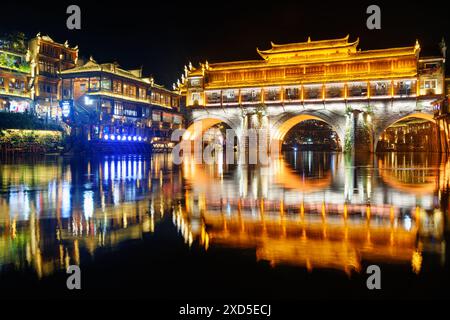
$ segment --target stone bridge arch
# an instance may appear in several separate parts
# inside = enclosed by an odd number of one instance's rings
[[[288,112],[278,115],[270,117],[270,136],[272,141],[279,141],[281,144],[288,132],[296,125],[307,120],[318,120],[327,123],[336,133],[339,139],[341,152],[344,150],[345,140],[344,142],[345,137],[346,123],[347,121],[345,113],[337,113],[326,110],[316,111],[306,111],[302,110],[297,112]]]
[[[390,114],[390,116],[382,119],[379,119],[374,129],[374,150],[376,153],[378,143],[381,136],[384,131],[391,126],[398,122],[408,119],[413,118],[417,118],[426,120],[436,124],[436,122],[431,112],[427,112],[414,110],[408,113],[394,114]]]
[[[209,129],[218,124],[224,123],[232,129],[240,142],[240,136],[242,132],[242,123],[241,116],[237,112],[233,112],[225,113],[223,111],[219,112],[208,112],[201,110],[192,112],[192,119],[188,125],[187,125],[185,133],[183,135],[183,140],[189,140],[193,141]]]

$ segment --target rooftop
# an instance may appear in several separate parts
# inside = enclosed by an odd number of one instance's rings
[[[352,60],[381,59],[391,57],[399,57],[406,56],[417,57],[420,51],[420,46],[418,42],[411,46],[394,48],[370,50],[362,50],[358,48],[359,42],[359,38],[350,43],[348,34],[345,38],[312,41],[310,37],[304,42],[285,44],[276,44],[271,41],[271,48],[267,50],[259,50],[257,47],[257,52],[264,60],[255,60],[228,62],[210,63],[206,69],[210,71],[262,67],[280,64],[285,65],[303,63],[301,64],[328,62],[342,62]],[[193,69],[190,75],[193,76],[202,74],[200,69]]]

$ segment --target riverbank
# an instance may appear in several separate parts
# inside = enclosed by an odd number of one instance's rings
[[[62,131],[48,130],[34,130],[12,129],[7,129],[5,130],[0,130],[0,152],[4,154],[17,153],[37,153],[41,154],[50,153],[60,153],[64,148],[64,139]]]
[[[0,112],[0,153],[4,154],[27,153],[34,154],[59,153],[64,150],[65,138],[64,132],[60,125],[39,119],[32,115],[27,113],[23,114],[18,113]]]

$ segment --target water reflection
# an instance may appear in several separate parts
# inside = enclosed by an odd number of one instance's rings
[[[94,160],[51,158],[33,160],[17,159],[0,164],[1,189],[0,200],[0,266],[12,265],[19,269],[31,267],[39,277],[50,274],[59,269],[66,269],[69,264],[80,264],[80,249],[93,256],[98,247],[113,248],[122,241],[142,238],[143,234],[153,232],[155,224],[181,195],[181,177],[178,172],[172,170],[171,161],[167,156],[159,156],[152,159],[147,159],[140,157],[108,157]]]
[[[83,263],[83,257],[93,257],[99,248],[114,249],[124,240],[139,239],[155,232],[155,226],[168,214],[188,247],[208,252],[211,247],[235,248],[237,260],[241,249],[254,249],[257,261],[269,261],[272,266],[293,265],[308,269],[329,268],[351,273],[360,271],[364,262],[399,264],[418,275],[429,260],[424,257],[437,257],[438,265],[445,265],[449,172],[450,162],[440,155],[419,153],[370,155],[363,157],[330,153],[288,153],[267,167],[227,165],[199,165],[187,160],[181,167],[174,166],[169,155],[157,155],[152,158],[133,156],[102,157],[94,159],[72,158],[49,158],[2,160],[0,167],[0,266],[13,266],[17,269],[31,269],[40,277],[65,269],[68,265]]]
[[[444,215],[441,209],[442,197],[448,186],[448,162],[436,155],[416,154],[388,154],[357,159],[339,154],[311,153],[295,153],[279,159],[269,167],[259,168],[240,167],[223,169],[185,164],[183,174],[191,189],[186,195],[186,208],[176,213],[176,222],[190,238],[197,239],[206,249],[213,245],[240,248],[255,248],[257,259],[270,261],[271,265],[286,264],[302,266],[310,270],[314,268],[326,268],[339,269],[349,273],[353,270],[360,271],[362,262],[367,261],[410,265],[413,272],[420,273],[424,252],[439,256],[441,264],[445,264]]]

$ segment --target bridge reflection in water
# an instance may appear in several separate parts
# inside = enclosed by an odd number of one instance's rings
[[[255,249],[257,261],[269,261],[272,266],[291,265],[312,269],[317,268],[338,269],[348,273],[361,271],[365,262],[400,264],[419,274],[425,263],[425,256],[434,255],[441,264],[445,263],[445,233],[448,229],[448,191],[450,161],[436,154],[392,154],[368,155],[362,158],[330,153],[309,153],[287,154],[266,167],[220,165],[199,165],[186,161],[181,167],[173,166],[169,155],[158,155],[151,159],[136,157],[109,157],[88,160],[82,159],[51,158],[4,161],[0,165],[1,188],[0,201],[0,266],[16,269],[33,269],[39,278],[64,269],[70,264],[83,264],[83,258],[89,260],[98,252],[113,249],[126,240],[139,240],[158,231],[157,226],[164,219],[172,219],[188,246],[201,250],[214,248]]]
[[[211,245],[245,249],[256,248],[256,259],[269,261],[273,266],[285,264],[305,267],[309,270],[316,268],[327,268],[343,270],[347,273],[361,270],[362,262],[410,264],[412,272],[417,273],[421,271],[424,252],[439,256],[441,264],[445,263],[444,213],[440,208],[442,193],[448,186],[449,162],[422,154],[389,154],[378,156],[369,156],[365,159],[355,159],[338,154],[300,153],[276,160],[270,167],[262,168],[239,167],[225,173],[221,167],[215,168],[185,164],[183,174],[191,188],[185,194],[186,206],[178,208],[174,216],[174,221],[189,243],[197,239],[207,250]]]

